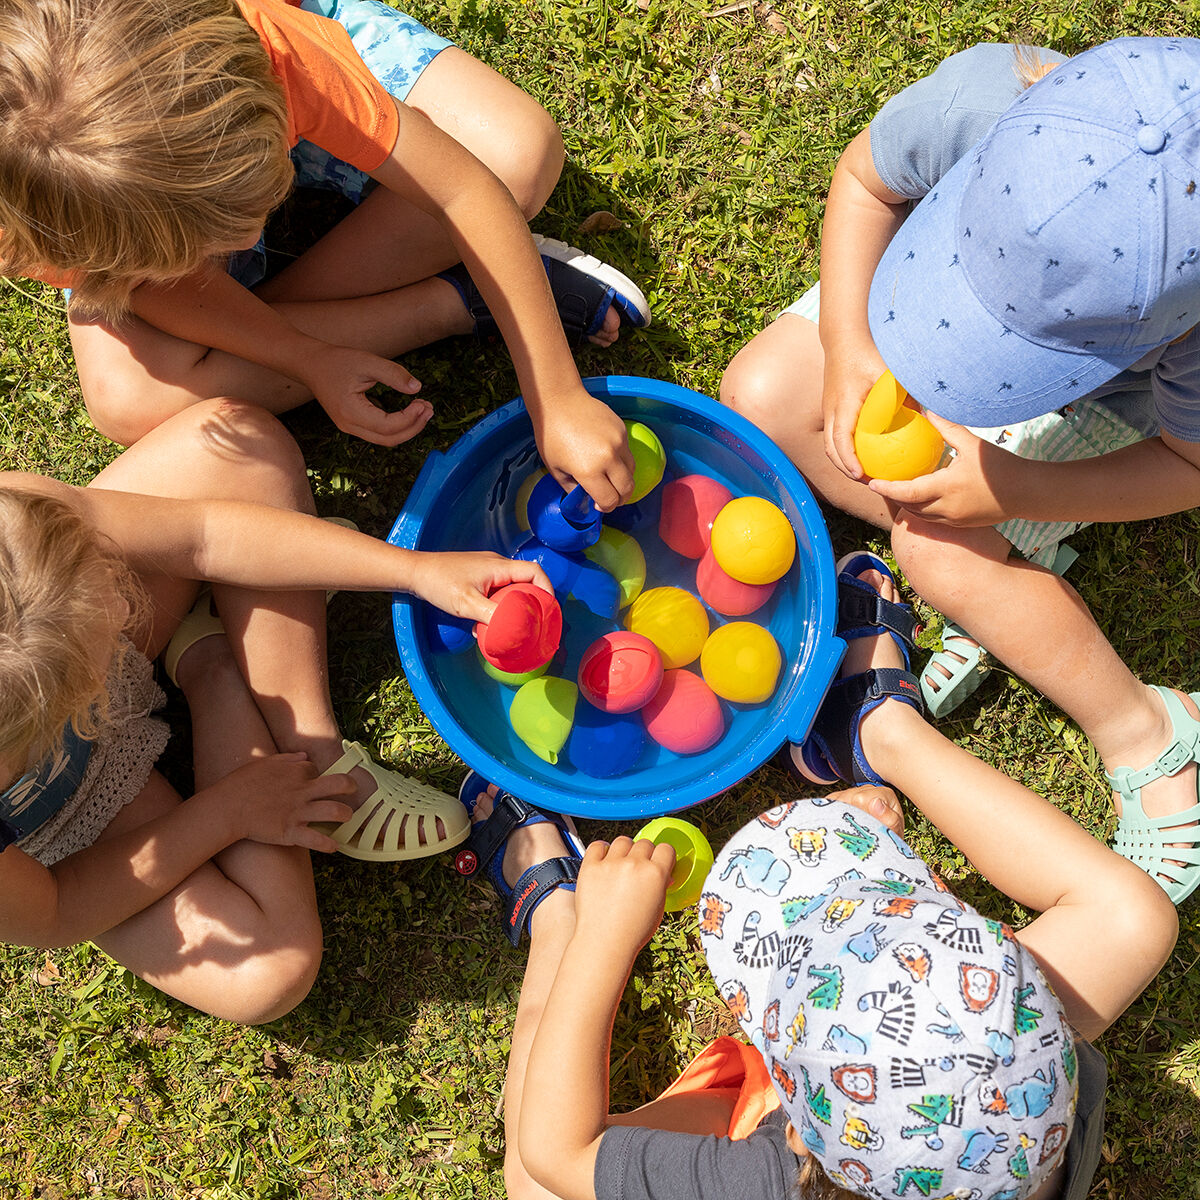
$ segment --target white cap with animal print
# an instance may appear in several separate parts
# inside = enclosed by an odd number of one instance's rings
[[[793,1127],[833,1181],[857,1194],[889,1200],[953,1196],[971,1200],[1019,1200],[1030,1195],[1061,1161],[1074,1118],[1077,1072],[1074,1038],[1056,998],[1034,960],[1004,923],[987,919],[952,895],[905,842],[871,817],[837,800],[801,800],[770,809],[741,829],[718,854],[698,910],[704,951],[718,988],[753,1044],[762,1052]]]

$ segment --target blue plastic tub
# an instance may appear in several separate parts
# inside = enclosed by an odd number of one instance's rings
[[[803,741],[846,649],[835,635],[836,589],[831,545],[819,508],[800,474],[775,443],[743,418],[709,398],[675,385],[644,378],[616,376],[584,380],[588,391],[607,402],[620,416],[642,420],[657,432],[667,452],[667,476],[703,472],[723,482],[735,494],[759,494],[783,508],[797,534],[797,558],[766,607],[748,619],[765,622],[782,648],[783,668],[776,692],[765,704],[755,707],[724,703],[727,731],[714,748],[682,757],[649,742],[635,768],[616,779],[593,779],[561,761],[553,766],[533,754],[513,733],[506,714],[514,692],[484,676],[474,651],[453,655],[431,647],[425,603],[400,594],[393,598],[395,644],[414,695],[438,733],[468,765],[503,788],[550,810],[591,818],[639,819],[687,808],[729,788],[771,757],[786,740]],[[509,554],[527,536],[517,525],[513,498],[522,481],[539,465],[530,421],[520,397],[480,421],[445,453],[431,453],[388,537],[391,544],[423,551],[485,549]],[[670,583],[694,590],[695,562],[674,554],[659,541],[653,519],[633,529],[649,562],[647,587]],[[610,627],[570,599],[563,605],[566,633],[550,672],[574,679],[582,649]],[[709,612],[713,628],[726,619]]]

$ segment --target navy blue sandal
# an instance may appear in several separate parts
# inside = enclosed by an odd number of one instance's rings
[[[919,682],[907,669],[919,624],[910,605],[887,600],[856,575],[871,568],[895,582],[891,571],[882,559],[866,550],[848,555],[837,562],[838,606],[837,635],[848,641],[887,632],[902,652],[905,668],[876,668],[836,681],[829,689],[801,751],[801,763],[796,763],[789,744],[781,750],[778,762],[793,778],[828,786],[837,783],[886,785],[885,781],[871,768],[862,751],[858,728],[864,716],[886,700],[894,697],[925,713]]]
[[[549,280],[568,343],[574,347],[601,329],[610,306],[615,305],[623,323],[642,329],[650,324],[650,311],[644,295],[634,282],[614,267],[563,242],[533,235]],[[473,335],[478,341],[493,341],[500,337],[499,329],[486,304],[464,265],[460,263],[438,276],[455,286],[474,322]]]
[[[506,933],[512,945],[517,946],[537,905],[554,889],[560,887],[574,891],[584,847],[560,815],[545,812],[502,790],[494,796],[492,813],[484,820],[473,824],[468,838],[455,855],[455,869],[468,878],[482,870],[506,905]],[[517,828],[547,821],[559,827],[569,855],[544,861],[527,869],[510,888],[504,879],[502,868],[507,839]],[[460,786],[459,797],[472,818],[477,797],[491,785],[480,773],[471,771]]]

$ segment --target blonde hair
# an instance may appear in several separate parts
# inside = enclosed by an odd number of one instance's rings
[[[129,292],[139,283],[174,280],[200,267],[214,247],[232,247],[253,240],[268,212],[284,199],[292,183],[286,102],[261,41],[228,0],[0,0],[0,271],[6,274],[66,273],[74,290],[72,304],[115,318],[127,309]]]
[[[1042,59],[1037,47],[1024,43],[1014,43],[1014,70],[1022,90],[1027,89],[1054,69],[1056,64]]]
[[[83,737],[95,737],[106,726],[105,678],[109,664],[96,640],[98,633],[115,634],[111,624],[104,625],[105,605],[124,597],[134,609],[141,592],[122,558],[93,531],[76,511],[59,498],[0,485],[0,754],[10,762],[42,758],[56,749],[68,724]]]

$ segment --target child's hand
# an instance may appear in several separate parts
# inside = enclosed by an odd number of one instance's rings
[[[570,393],[555,397],[539,409],[539,418],[534,419],[535,437],[540,455],[547,468],[567,492],[578,482],[602,512],[610,511],[626,500],[633,490],[633,460],[624,423],[610,407],[579,386]]]
[[[926,411],[927,416],[955,451],[954,459],[946,466],[910,481],[872,480],[869,485],[872,490],[923,520],[961,527],[977,527],[997,524],[1020,514],[1005,497],[1019,495],[1021,486],[1017,478],[1025,461],[1002,448],[981,440],[965,428]]]
[[[867,393],[887,368],[870,338],[848,351],[842,347],[826,356],[823,395],[822,399],[826,454],[835,466],[851,479],[860,480],[866,478],[854,448],[854,431]]]
[[[597,954],[624,954],[632,958],[649,940],[660,923],[664,910],[666,890],[671,880],[675,859],[674,849],[670,845],[619,837],[610,844],[598,840],[587,847],[580,870],[576,898],[576,935],[595,947]]]
[[[892,788],[868,784],[830,793],[828,799],[841,801],[858,808],[879,821],[887,828],[898,835],[903,835],[905,822],[904,814],[898,797]]]
[[[529,582],[553,594],[552,584],[539,565],[519,560],[506,558],[492,552],[440,552],[422,553],[411,584],[411,590],[436,607],[452,615],[477,621],[489,622],[497,604],[488,597],[489,593],[512,582]]]
[[[338,848],[332,839],[309,825],[314,822],[341,823],[350,817],[352,809],[346,804],[331,797],[353,794],[355,785],[346,774],[322,775],[303,752],[267,756],[246,764],[195,796],[222,805],[230,815],[237,838],[270,844],[303,846],[311,850],[333,852]]]
[[[394,446],[419,434],[432,415],[432,408],[426,401],[416,400],[400,411],[386,413],[365,394],[379,382],[403,394],[415,394],[421,384],[399,364],[366,351],[326,344],[303,369],[302,378],[337,427],[344,432],[378,445]]]

